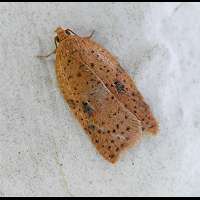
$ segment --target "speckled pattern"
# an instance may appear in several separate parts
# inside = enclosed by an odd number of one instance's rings
[[[60,90],[75,116],[79,121],[99,153],[108,161],[112,163],[116,163],[120,157],[121,153],[131,147],[135,146],[141,138],[143,129],[144,132],[148,131],[152,134],[156,134],[158,125],[151,112],[149,107],[145,102],[142,96],[128,74],[120,65],[116,59],[110,52],[99,44],[93,41],[91,37],[83,37],[76,35],[66,34],[66,30],[62,28],[58,28],[56,29],[58,44],[56,50],[56,73]]]
[[[200,196],[200,162],[199,158],[200,146],[200,98],[200,67],[200,47],[200,5],[193,3],[0,3],[0,156],[0,196],[125,196]],[[96,154],[93,146],[89,142],[80,125],[74,119],[62,97],[57,86],[54,66],[55,62],[55,56],[42,60],[37,58],[37,54],[45,54],[54,49],[54,31],[57,26],[69,27],[85,37],[95,29],[94,39],[115,54],[122,65],[135,80],[139,89],[152,109],[160,124],[160,133],[155,137],[145,136],[137,148],[131,149],[116,165],[112,166]]]

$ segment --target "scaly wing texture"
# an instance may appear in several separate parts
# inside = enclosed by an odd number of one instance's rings
[[[98,151],[105,159],[113,163],[117,161],[121,152],[137,143],[141,136],[141,122],[125,107],[105,85],[103,80],[99,76],[94,69],[83,60],[82,56],[85,49],[81,49],[82,41],[79,37],[73,36],[69,36],[69,38],[61,42],[56,53],[56,72],[60,88],[71,109],[83,127]]]
[[[85,51],[82,51],[82,60],[86,63],[90,63],[90,66],[104,83],[105,83],[106,87],[110,90],[119,101],[124,104],[125,107],[136,116],[139,121],[141,121],[142,126],[142,130],[155,134],[158,130],[158,125],[149,107],[141,94],[138,90],[134,82],[127,73],[120,65],[115,57],[100,45],[93,41],[88,38],[82,38],[81,47]]]

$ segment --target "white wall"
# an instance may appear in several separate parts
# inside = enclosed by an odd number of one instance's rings
[[[0,196],[94,196],[167,196],[173,196],[200,195],[200,69],[200,4],[182,3],[0,3],[0,163]],[[160,134],[156,137],[145,136],[140,144],[136,148],[130,149],[114,167],[106,162],[98,155],[81,128],[70,112],[58,90],[56,83],[54,67],[54,56],[42,61],[36,58],[36,55],[49,52],[54,48],[53,38],[55,27],[59,26],[68,27],[81,35],[88,35],[92,30],[96,30],[94,39],[114,53],[124,67],[136,81],[137,85],[147,100],[160,123]]]

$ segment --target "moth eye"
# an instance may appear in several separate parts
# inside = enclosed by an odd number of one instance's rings
[[[69,30],[67,29],[66,28],[65,32],[68,36],[69,35],[71,34]]]

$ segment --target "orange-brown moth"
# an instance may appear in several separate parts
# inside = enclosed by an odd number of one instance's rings
[[[118,159],[120,154],[126,149],[134,145],[140,140],[143,131],[146,131],[155,135],[158,130],[158,125],[151,111],[149,106],[145,103],[144,99],[136,87],[136,85],[127,73],[120,65],[114,56],[107,50],[92,40],[91,35],[88,37],[81,37],[77,35],[69,29],[57,28],[55,40],[56,46],[56,73],[60,89],[64,97],[70,108],[86,132],[99,153],[107,160],[112,163],[115,163]]]

